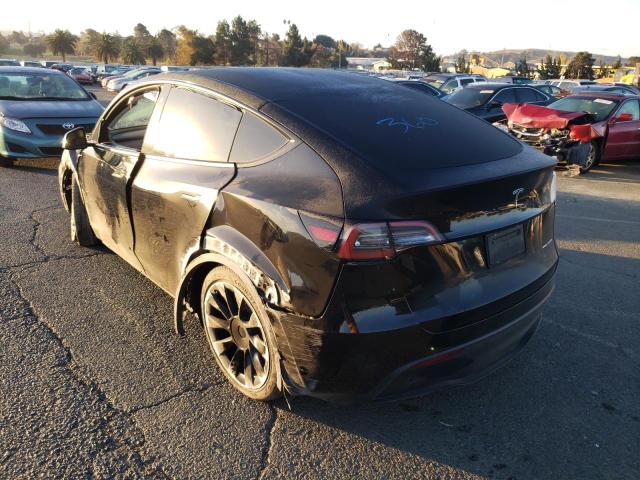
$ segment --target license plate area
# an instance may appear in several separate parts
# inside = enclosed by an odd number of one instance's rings
[[[486,241],[488,263],[490,267],[494,267],[503,263],[525,252],[526,248],[525,249],[524,229],[522,224],[485,235]]]

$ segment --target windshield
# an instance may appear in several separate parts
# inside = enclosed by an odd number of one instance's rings
[[[14,73],[0,73],[0,99],[29,100],[89,100],[90,98],[86,92],[73,80],[67,76],[59,73],[31,73],[19,72]]]
[[[446,100],[447,102],[460,108],[467,109],[477,107],[485,104],[494,93],[494,90],[490,88],[485,89],[477,88],[464,88],[455,91],[448,96]]]
[[[566,97],[549,105],[548,108],[564,111],[575,112],[584,112],[592,114],[595,118],[595,122],[599,122],[605,120],[616,106],[617,102],[612,100],[599,98],[581,97],[573,96],[571,97]]]
[[[427,82],[427,83],[439,89],[441,88],[441,87],[445,82],[448,78],[446,77],[434,76],[430,76],[423,80]]]
[[[73,68],[71,71],[71,73],[76,74],[86,73],[86,69],[84,68]]]
[[[132,78],[144,72],[142,70],[134,69],[136,70],[132,70],[126,71],[128,72],[124,74],[123,77],[128,78]]]

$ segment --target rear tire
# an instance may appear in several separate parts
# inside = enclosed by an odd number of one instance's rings
[[[5,157],[0,156],[0,167],[7,168],[11,168],[13,165],[13,160]]]
[[[76,177],[72,177],[71,198],[70,223],[70,229],[71,239],[79,245],[88,247],[97,245],[98,241],[91,227],[87,212],[81,197]]]
[[[248,397],[255,400],[267,401],[279,398],[282,394],[278,384],[279,370],[276,339],[270,321],[254,286],[247,280],[237,275],[229,268],[221,266],[210,271],[203,281],[200,303],[202,320],[206,338],[218,366],[226,378],[235,388]]]
[[[591,141],[590,144],[590,148],[585,165],[584,167],[580,166],[580,173],[586,173],[596,166],[600,163],[601,155],[601,150],[599,142]]]

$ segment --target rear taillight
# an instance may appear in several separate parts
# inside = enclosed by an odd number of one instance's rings
[[[350,260],[365,260],[391,258],[398,252],[409,248],[436,244],[442,242],[443,238],[434,226],[427,222],[421,221],[395,221],[393,222],[382,222],[351,225],[343,232],[337,254],[341,259]]]

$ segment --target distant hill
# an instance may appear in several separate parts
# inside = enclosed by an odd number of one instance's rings
[[[504,62],[511,62],[515,63],[525,56],[529,63],[536,63],[543,59],[549,54],[554,58],[558,57],[562,54],[566,57],[568,62],[575,56],[577,52],[540,49],[535,49],[510,49],[488,52],[472,52],[478,53],[486,57],[486,61],[487,66],[497,66]],[[608,66],[616,61],[617,56],[610,56],[591,53],[598,65],[602,59]],[[627,59],[622,56],[623,64]]]

